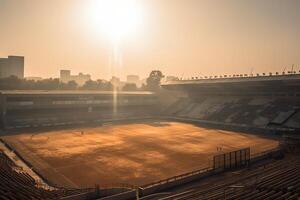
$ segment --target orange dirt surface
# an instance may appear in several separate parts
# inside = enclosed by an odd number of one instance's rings
[[[217,147],[221,147],[224,152],[250,147],[252,153],[263,151],[276,147],[279,143],[274,139],[243,133],[204,128],[191,124],[175,122],[151,121],[146,122],[126,124],[113,124],[105,126],[58,130],[39,133],[37,134],[27,133],[1,137],[11,146],[44,177],[52,183],[60,186],[71,187],[91,187],[97,184],[109,186],[118,185],[122,183],[134,185],[142,185],[191,171],[203,168],[208,167],[212,158],[217,153]]]

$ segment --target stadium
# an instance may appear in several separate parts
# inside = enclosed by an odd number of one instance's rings
[[[142,199],[146,200],[200,199],[298,199],[300,195],[300,161],[299,157],[300,103],[300,74],[287,74],[286,75],[222,77],[171,81],[163,84],[161,92],[115,92],[71,91],[1,91],[1,115],[0,172],[1,182],[0,199],[74,199],[83,200],[88,199],[119,200]]]

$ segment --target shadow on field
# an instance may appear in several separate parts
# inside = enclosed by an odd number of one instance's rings
[[[143,124],[155,127],[166,127],[171,126],[169,122],[165,122],[161,121],[163,122],[159,121],[149,121],[151,122],[147,122]]]

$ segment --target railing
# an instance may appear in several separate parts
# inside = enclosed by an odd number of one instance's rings
[[[281,73],[277,72],[273,73],[272,72],[266,73],[246,74],[242,74],[222,75],[218,75],[200,76],[196,76],[188,78],[183,78],[171,80],[171,82],[174,81],[184,81],[203,80],[207,80],[226,79],[236,79],[241,78],[245,79],[254,78],[261,78],[276,77],[280,77],[295,76],[300,75],[300,71],[290,71],[286,73],[285,72]],[[170,81],[165,81],[168,82]]]
[[[98,185],[100,189],[116,189],[116,188],[128,190],[132,189],[136,189],[140,187],[137,185],[130,184],[126,183],[112,183],[110,184],[95,184]]]
[[[208,167],[193,171],[183,174],[175,176],[165,179],[160,180],[156,182],[150,183],[142,186],[142,188],[147,188],[159,185],[161,185],[175,181],[186,178],[192,176],[200,174],[213,170],[212,164],[210,162],[209,166],[211,167]],[[277,145],[277,147],[260,152],[253,154],[250,155],[250,163],[252,159],[257,158],[262,156],[267,155],[274,152],[280,151],[280,149]]]
[[[252,159],[264,156],[265,155],[271,154],[272,153],[279,152],[281,150],[280,147],[276,146],[278,147],[275,147],[275,148],[263,151],[253,154],[251,154],[250,158],[251,156],[251,160]]]
[[[204,173],[209,171],[213,169],[214,168],[208,167],[206,168],[205,168],[197,170],[183,174],[175,176],[165,179],[159,180],[159,181],[148,184],[142,186],[142,188],[152,187],[153,186],[160,185],[171,182],[195,175]]]

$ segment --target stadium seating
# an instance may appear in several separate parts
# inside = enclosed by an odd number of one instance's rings
[[[254,97],[232,96],[224,96],[220,97],[216,96],[206,96],[204,97],[200,97],[196,99],[186,98],[181,98],[166,109],[165,108],[164,114],[168,116],[174,116],[186,119],[196,119],[223,123],[245,125],[256,127],[279,127],[281,126],[293,128],[300,128],[300,110],[299,112],[300,102],[296,101],[287,97]]]
[[[85,122],[90,122],[108,120],[126,119],[135,118],[143,118],[147,117],[152,116],[153,112],[153,107],[147,106],[131,106],[127,107],[119,107],[116,113],[113,112],[113,108],[110,107],[106,108],[94,108],[92,112],[87,112],[87,109],[79,108],[65,109],[42,109],[38,110],[18,111],[11,111],[7,113],[6,122],[8,127],[14,127],[37,126],[48,126],[70,124],[77,124]]]
[[[29,127],[55,126],[62,125],[79,124],[112,119],[112,120],[134,118],[142,118],[157,113],[158,105],[156,95],[150,92],[122,92],[116,93],[110,92],[88,91],[4,91],[0,95],[4,102],[0,105],[3,118],[0,119],[0,129],[9,129]]]
[[[63,188],[55,189],[47,189],[40,187],[33,178],[21,169],[15,165],[13,161],[8,158],[4,153],[0,151],[0,200],[15,200],[38,199],[59,199],[68,196],[85,192],[91,191],[93,189],[61,189]]]
[[[272,200],[294,199],[297,200],[300,196],[300,156],[291,156],[282,160],[277,160],[273,162],[266,163],[239,171],[235,174],[233,173],[227,177],[226,176],[212,181],[212,182],[207,181],[205,184],[191,189],[181,193],[171,195],[160,200],[183,200],[210,199],[245,200]]]

